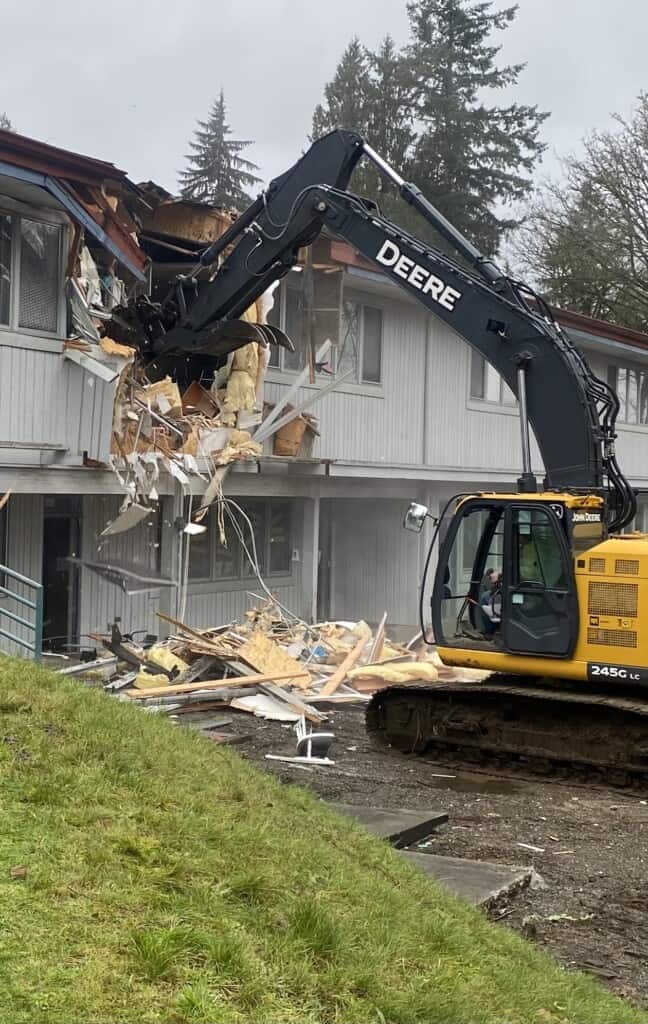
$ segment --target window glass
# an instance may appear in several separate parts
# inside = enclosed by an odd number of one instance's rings
[[[260,501],[251,501],[241,505],[252,526],[256,548],[256,553],[259,570],[262,575],[266,572],[266,521],[264,503]],[[236,514],[241,527],[245,543],[251,557],[255,557],[248,524],[241,516]],[[247,556],[243,550],[242,557],[242,576],[246,578],[256,576],[255,570]]]
[[[484,399],[485,395],[485,385],[484,381],[485,373],[485,360],[473,349],[471,349],[470,380],[470,394],[472,398],[480,399]]]
[[[21,218],[20,225],[21,242],[20,265],[20,276],[19,323],[21,327],[53,332],[57,331],[60,275],[61,229],[58,225],[47,224]]]
[[[475,350],[471,350],[470,375],[470,398],[482,400],[496,404],[515,405],[517,400],[513,392],[492,366]]]
[[[306,364],[305,338],[303,316],[303,301],[301,287],[286,283],[284,295],[285,307],[285,331],[292,342],[295,349],[294,353],[284,350],[284,368],[288,370],[299,370],[304,368]]]
[[[188,574],[190,579],[208,579],[212,578],[211,555],[212,536],[216,535],[216,543],[218,543],[217,535],[213,534],[217,529],[214,516],[210,513],[202,522],[208,527],[206,532],[190,536],[189,545],[189,563]]]
[[[10,324],[10,318],[11,264],[12,236],[12,218],[9,214],[0,213],[0,324]]]
[[[514,512],[517,529],[518,580],[520,584],[536,584],[551,588],[556,587],[566,587],[566,582],[562,552],[551,521],[545,510],[520,510]]]
[[[291,526],[290,503],[271,501],[270,505],[269,518],[269,574],[289,573],[291,566]]]
[[[241,569],[240,563],[241,559],[241,550],[239,541],[227,512],[225,512],[224,523],[225,544],[221,543],[221,538],[216,516],[212,514],[210,521],[210,528],[214,537],[215,558],[214,563],[214,579],[234,579],[239,577]]]
[[[648,424],[648,369],[638,365],[632,366],[608,365],[607,378],[608,383],[615,391],[619,400],[619,410],[618,419],[619,423],[636,424]]]
[[[357,301],[350,299],[345,299],[343,303],[343,309],[341,321],[341,328],[337,351],[337,372],[339,376],[343,375],[351,371],[355,372],[357,368],[357,358],[359,342],[361,306]]]
[[[382,342],[383,318],[381,309],[365,305],[363,314],[362,365],[362,381],[370,383],[381,383]]]

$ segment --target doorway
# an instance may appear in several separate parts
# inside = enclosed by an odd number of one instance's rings
[[[53,652],[65,652],[78,643],[78,568],[68,560],[79,555],[81,500],[78,496],[45,496],[44,504],[42,581],[43,585],[44,611],[43,648]]]

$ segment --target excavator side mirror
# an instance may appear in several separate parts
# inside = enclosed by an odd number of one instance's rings
[[[403,528],[412,532],[420,533],[423,527],[425,520],[429,515],[429,511],[427,506],[414,502],[411,502],[408,508],[403,521]]]

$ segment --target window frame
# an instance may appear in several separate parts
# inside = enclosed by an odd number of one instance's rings
[[[8,215],[11,219],[11,270],[9,324],[0,323],[0,344],[6,341],[9,335],[24,338],[34,337],[49,341],[59,340],[64,341],[67,334],[67,311],[65,299],[65,255],[67,250],[69,223],[69,218],[62,212],[54,209],[33,207],[0,194],[0,215]],[[22,234],[19,223],[23,220],[59,227],[57,307],[56,326],[52,331],[20,326],[20,294]]]
[[[648,401],[645,408],[646,419],[641,421],[641,400],[642,380],[648,392],[648,365],[640,362],[616,360],[607,364],[606,373],[606,380],[618,396],[620,405],[617,423],[625,429],[643,431],[648,430]],[[636,398],[635,402],[637,419],[633,420],[627,419],[629,382],[631,374],[636,374]],[[624,395],[619,394],[619,376],[621,370],[626,374]]]
[[[263,551],[258,550],[259,538],[255,537],[263,579],[282,580],[291,580],[294,572],[292,557],[294,546],[294,533],[296,520],[294,500],[288,497],[245,496],[232,498],[249,515],[249,505],[256,504],[261,508],[263,519]],[[237,574],[230,576],[216,576],[216,561],[219,542],[217,537],[216,510],[212,507],[206,524],[208,528],[206,534],[208,549],[206,561],[209,574],[201,577],[189,575],[188,580],[190,586],[196,586],[202,590],[215,589],[230,590],[247,589],[258,579],[251,569],[249,574],[244,574],[244,566],[249,563],[241,545],[237,540],[238,554]],[[271,542],[270,531],[272,512],[275,507],[287,508],[288,522],[289,550],[288,569],[270,571]],[[243,534],[249,547],[249,530]]]
[[[468,382],[468,402],[470,407],[477,408],[483,411],[490,411],[513,415],[518,415],[518,401],[513,394],[513,401],[504,401],[505,389],[510,390],[506,382],[492,365],[473,347],[469,345]],[[482,388],[483,394],[479,396],[473,394],[473,388],[475,360],[481,360],[482,380]],[[496,400],[488,397],[487,378],[489,373],[497,376],[499,383],[499,396]]]
[[[385,378],[385,302],[381,296],[363,293],[360,289],[348,289],[343,285],[342,303],[340,313],[340,329],[337,341],[331,345],[331,363],[334,375],[338,373],[338,354],[344,318],[344,304],[349,301],[357,303],[360,308],[359,341],[359,349],[353,376],[345,381],[337,390],[381,396]],[[381,320],[380,349],[380,380],[375,382],[365,379],[363,367],[365,308],[371,308],[380,312]],[[275,292],[273,313],[279,305],[278,327],[290,336],[287,330],[287,312],[286,293],[294,282],[289,283],[290,275],[286,275],[280,282]],[[278,381],[295,378],[304,370],[285,366],[286,354],[282,349],[272,349],[277,352],[278,362],[268,362],[267,373]],[[333,377],[329,374],[322,374],[315,385],[304,385],[318,388],[320,378],[325,383]]]

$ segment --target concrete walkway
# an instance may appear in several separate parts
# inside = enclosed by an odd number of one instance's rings
[[[532,868],[508,866],[494,863],[399,850],[399,855],[437,881],[456,895],[475,905],[487,905],[503,895],[508,895],[525,888],[531,882]]]
[[[330,806],[339,813],[350,817],[367,828],[371,833],[389,842],[397,848],[406,847],[422,841],[429,836],[441,825],[448,822],[448,813],[427,810],[415,811],[400,809],[385,809],[338,803],[332,803]]]
[[[400,855],[455,894],[475,905],[485,905],[502,896],[526,887],[532,878],[532,869],[411,851],[402,848],[421,842],[449,820],[447,813],[428,810],[421,811],[375,808],[339,803],[333,803],[331,808],[365,826],[368,831],[396,847]]]

